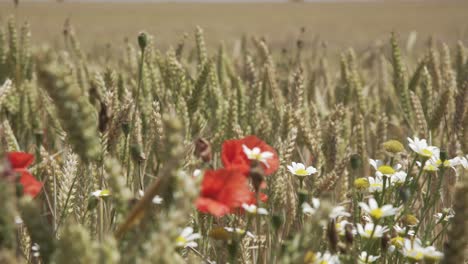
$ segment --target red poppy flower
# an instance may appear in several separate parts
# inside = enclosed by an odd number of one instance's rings
[[[242,139],[226,140],[222,146],[222,153],[221,153],[223,165],[227,168],[235,168],[241,171],[245,174],[249,173],[251,160],[256,160],[260,162],[264,170],[265,175],[270,175],[278,169],[279,165],[279,159],[277,153],[274,148],[273,148],[255,136],[248,136]]]
[[[31,173],[26,168],[31,165],[34,161],[34,156],[28,153],[22,152],[7,152],[7,157],[12,167],[15,172],[20,174],[19,182],[23,187],[23,193],[35,197],[39,193],[43,185],[41,182],[37,181]]]
[[[253,205],[251,204],[257,205],[257,199],[256,194],[255,192],[251,192],[251,194],[249,200],[246,204]],[[266,203],[268,200],[268,195],[267,195],[264,193],[260,192],[259,194],[259,198],[261,202]]]
[[[217,170],[209,170],[205,172],[201,185],[201,190],[199,198],[196,201],[196,205],[199,211],[212,214],[213,215],[219,217],[231,212],[234,209],[239,207],[244,203],[248,202],[251,197],[250,191],[248,185],[248,179],[235,169],[221,169]]]

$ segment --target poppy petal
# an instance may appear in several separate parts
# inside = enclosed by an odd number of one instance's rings
[[[25,169],[29,166],[34,162],[34,156],[31,154],[24,152],[7,152],[7,157],[13,168],[14,169]]]
[[[29,172],[25,171],[22,171],[20,179],[20,183],[23,187],[23,192],[24,194],[32,196],[33,198],[37,196],[37,194],[41,191],[43,184],[42,182],[36,180]]]

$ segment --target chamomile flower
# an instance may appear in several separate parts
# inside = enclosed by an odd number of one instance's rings
[[[385,176],[390,177],[396,173],[400,168],[401,170],[401,165],[399,164],[393,167],[388,165],[386,165],[380,160],[369,159],[369,162],[372,167],[376,170],[376,175],[379,176]]]
[[[397,211],[397,208],[394,208],[393,205],[388,204],[381,207],[380,208],[377,202],[374,198],[370,198],[368,202],[368,204],[361,202],[359,204],[360,207],[374,219],[378,220],[384,217],[395,215]]]
[[[442,222],[442,221],[447,222],[452,218],[455,216],[455,212],[450,208],[446,208],[440,213],[436,213],[434,216],[437,223]]]
[[[460,164],[464,169],[468,169],[468,155],[465,157],[461,157],[460,160]]]
[[[163,200],[163,198],[158,195],[157,195],[153,197],[152,202],[153,203],[158,205],[162,204]],[[140,189],[139,191],[138,189],[138,193],[140,200],[144,195],[144,191]]]
[[[364,238],[380,238],[382,237],[384,233],[388,231],[388,228],[383,226],[379,225],[375,226],[374,224],[375,223],[366,223],[365,226],[362,226],[362,224],[357,224],[357,229],[360,236]],[[375,231],[374,229],[374,225],[375,227]]]
[[[252,238],[256,238],[255,237],[250,231],[246,231],[246,230],[240,228],[224,227],[225,230],[230,233],[234,233],[234,232],[238,234],[239,235],[244,235],[244,234]]]
[[[252,149],[251,149],[245,145],[242,145],[243,151],[247,158],[251,160],[256,160],[261,162],[267,167],[269,167],[269,165],[267,161],[273,157],[274,155],[273,153],[268,151],[262,152],[260,148],[256,147],[255,147]]]
[[[408,236],[413,236],[415,235],[415,231],[411,229],[407,231],[407,229],[403,227],[401,227],[398,225],[394,225],[393,227],[397,234],[401,236],[410,235]]]
[[[369,254],[365,251],[363,251],[359,256],[358,263],[361,264],[365,264],[372,263],[376,261],[380,258],[380,256],[376,256],[368,255]]]
[[[326,251],[326,252],[322,254],[323,253],[319,252],[316,254],[314,264],[339,264],[340,262],[339,257],[336,255],[332,255],[330,252]]]
[[[425,261],[428,263],[433,263],[437,262],[443,258],[444,254],[436,249],[435,247],[431,246],[427,247],[425,247],[423,251]]]
[[[428,159],[435,155],[439,155],[437,154],[440,153],[440,149],[434,146],[430,146],[428,145],[426,140],[424,139],[419,139],[418,137],[414,137],[414,139],[408,138],[407,138],[409,142],[409,146],[414,152],[423,157]]]
[[[316,173],[318,171],[312,166],[310,166],[306,168],[304,164],[300,163],[292,162],[292,165],[287,165],[288,170],[293,174],[297,176],[302,177],[309,176]]]
[[[405,239],[403,244],[402,253],[403,255],[411,261],[417,262],[421,261],[424,257],[425,249],[422,247],[421,242],[419,239]]]
[[[397,172],[391,176],[390,181],[392,185],[396,185],[399,186],[405,183],[406,182],[406,178],[408,177],[406,172],[402,171],[399,171]]]
[[[194,241],[202,237],[199,233],[193,233],[193,231],[194,231],[192,227],[185,227],[180,234],[176,239],[176,246],[182,248],[189,247],[194,248],[198,246],[198,243]]]
[[[377,176],[376,174],[376,177],[369,177],[367,178],[369,183],[369,189],[368,187],[369,192],[373,193],[376,192],[382,192],[383,186],[383,180],[381,176]]]
[[[110,196],[110,191],[105,189],[103,190],[97,190],[91,193],[92,196],[96,198],[101,198],[105,197]]]
[[[329,214],[329,218],[331,219],[335,219],[339,217],[347,217],[351,216],[351,214],[347,212],[343,206],[337,206],[333,208]]]
[[[242,203],[242,208],[247,212],[254,215],[256,214],[263,215],[268,215],[268,211],[264,208],[258,208],[256,205],[252,204],[251,205],[244,203],[243,205]]]
[[[303,214],[310,215],[311,215],[315,214],[318,209],[319,209],[320,205],[320,200],[317,198],[312,198],[312,205],[311,205],[307,203],[303,203],[301,206]]]
[[[352,235],[356,235],[357,233],[356,229],[355,228],[349,221],[345,220],[342,220],[336,223],[336,227],[337,233],[341,236],[345,236],[346,232],[346,230],[347,226],[351,226],[351,228],[350,230]]]

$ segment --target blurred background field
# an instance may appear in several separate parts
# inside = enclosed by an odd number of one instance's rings
[[[86,51],[90,52],[110,45],[113,49],[120,47],[126,37],[134,38],[137,32],[144,29],[155,36],[155,43],[160,47],[165,48],[170,44],[174,45],[186,31],[191,36],[196,25],[200,25],[205,30],[208,46],[218,45],[221,39],[231,48],[244,34],[248,35],[265,36],[272,48],[289,48],[294,45],[301,28],[306,28],[303,38],[305,45],[325,42],[329,47],[341,50],[350,46],[358,50],[364,49],[380,40],[387,41],[391,31],[397,31],[404,42],[412,32],[417,32],[416,45],[423,45],[431,35],[437,40],[453,43],[457,40],[468,41],[468,2],[404,2],[393,3],[387,2],[335,3],[167,3],[58,3],[54,2],[44,3],[21,3],[15,11],[12,1],[0,1],[0,21],[5,21],[11,14],[16,14],[20,22],[27,20],[31,24],[33,43],[50,43],[62,45],[62,32],[64,23],[68,17],[74,26],[81,43]]]

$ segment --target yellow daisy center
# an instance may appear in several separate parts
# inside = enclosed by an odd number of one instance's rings
[[[381,173],[386,175],[390,175],[395,173],[395,171],[392,167],[387,165],[383,165],[383,166],[378,167],[378,171],[381,172]]]
[[[370,186],[369,181],[365,178],[359,178],[354,181],[354,186],[358,189],[365,189],[369,187]]]
[[[428,149],[423,149],[420,154],[423,156],[427,157],[431,157],[433,155],[432,151],[431,151]]]
[[[295,172],[296,175],[301,176],[307,176],[308,174],[308,172],[304,169],[297,169]]]
[[[375,219],[380,219],[383,215],[383,211],[379,208],[377,208],[370,211],[371,218],[372,216]]]
[[[176,243],[179,244],[185,244],[187,241],[184,237],[180,236],[178,238],[177,236]]]

